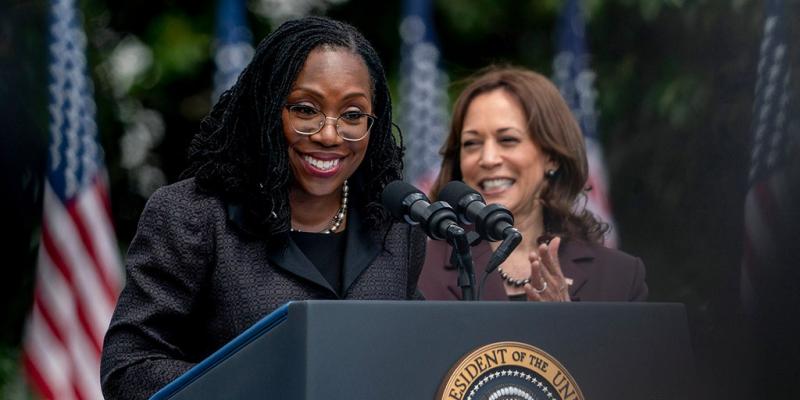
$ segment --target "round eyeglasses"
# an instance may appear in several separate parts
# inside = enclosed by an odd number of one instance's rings
[[[333,120],[336,132],[338,136],[347,141],[359,141],[367,137],[376,117],[369,114],[356,111],[346,111],[336,118],[327,116],[321,111],[311,106],[299,104],[289,104],[285,106],[289,113],[289,121],[293,130],[299,134],[309,136],[320,132],[328,120]]]

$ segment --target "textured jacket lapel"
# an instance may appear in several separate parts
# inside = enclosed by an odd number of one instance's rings
[[[382,249],[382,241],[387,231],[383,230],[376,232],[370,228],[357,208],[352,208],[347,217],[347,240],[343,268],[342,280],[343,288],[342,293],[346,295],[350,287],[361,274],[378,256]]]
[[[336,295],[336,291],[331,287],[329,283],[322,275],[319,271],[292,240],[290,239],[286,248],[282,251],[272,251],[268,252],[268,258],[271,263],[289,272],[312,282],[329,290],[332,294]]]
[[[313,264],[289,237],[287,245],[284,249],[267,251],[267,257],[270,263],[295,275],[317,284],[318,285],[328,290],[336,296],[336,292]],[[250,235],[254,238],[260,237],[259,233],[249,228],[243,207],[235,203],[230,203],[226,205],[227,220],[244,233]]]
[[[385,232],[377,233],[369,229],[362,219],[358,209],[353,208],[348,211],[346,235],[347,235],[343,267],[342,281],[343,287],[342,293],[345,294],[358,277],[375,259],[382,249],[381,242]],[[269,252],[268,256],[270,261],[281,268],[296,275],[322,286],[338,297],[337,291],[333,289],[319,271],[291,239],[285,250],[280,252]]]

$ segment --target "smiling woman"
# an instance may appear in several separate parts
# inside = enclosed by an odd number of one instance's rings
[[[299,231],[318,232],[329,228],[331,217],[347,209],[339,204],[339,193],[347,178],[353,175],[363,160],[369,143],[369,120],[372,116],[371,89],[368,70],[361,58],[349,51],[323,46],[311,52],[296,79],[287,98],[289,106],[284,108],[282,115],[284,137],[289,147],[289,162],[294,178],[290,192],[290,202],[293,206],[292,228]],[[344,219],[339,228],[344,229],[347,223]],[[332,118],[326,115],[339,115]]]
[[[262,41],[234,87],[224,93],[203,122],[190,147],[190,166],[183,181],[161,188],[148,201],[127,256],[127,281],[104,342],[102,365],[103,392],[107,398],[146,398],[287,301],[315,299],[419,299],[416,284],[425,254],[425,236],[419,229],[393,222],[378,200],[385,184],[400,178],[402,152],[391,131],[391,105],[383,68],[372,46],[352,26],[328,19],[313,17],[287,22]]]
[[[585,148],[579,126],[555,86],[540,74],[523,69],[492,67],[478,74],[459,96],[455,103],[450,133],[442,150],[443,156],[441,171],[432,192],[437,193],[450,180],[461,180],[481,193],[487,203],[498,203],[512,210],[516,226],[523,236],[522,242],[498,269],[499,273],[487,276],[484,298],[491,300],[568,301],[640,301],[648,296],[641,259],[601,246],[602,237],[607,227],[581,206],[579,199],[585,189],[588,171]],[[441,242],[431,242],[420,281],[420,288],[428,300],[450,300],[460,298],[456,272],[449,261],[449,247]],[[478,245],[473,251],[476,265],[484,266],[499,242]]]

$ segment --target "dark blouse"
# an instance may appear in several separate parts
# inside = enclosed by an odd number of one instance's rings
[[[330,234],[293,231],[291,234],[291,238],[309,260],[315,266],[336,292],[338,296],[342,296],[342,267],[345,250],[346,240],[346,235],[342,232]]]

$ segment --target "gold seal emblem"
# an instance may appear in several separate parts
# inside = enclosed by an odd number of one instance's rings
[[[583,394],[574,379],[564,367],[553,357],[539,348],[521,342],[498,342],[481,347],[462,357],[446,376],[437,395],[436,400],[542,400],[546,399],[569,400],[584,400]]]

